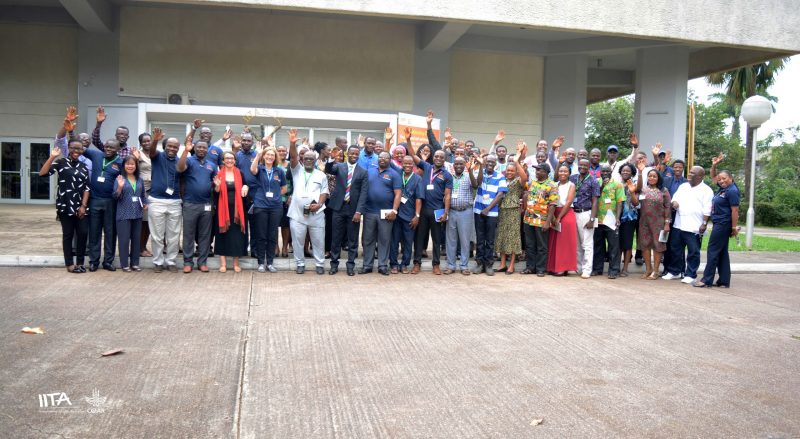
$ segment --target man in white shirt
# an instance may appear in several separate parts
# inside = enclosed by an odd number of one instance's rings
[[[672,208],[677,210],[674,226],[671,233],[679,235],[670,240],[670,264],[666,269],[667,273],[661,278],[666,280],[679,279],[683,276],[683,283],[691,284],[695,279],[700,260],[700,252],[702,237],[706,230],[707,222],[711,213],[713,190],[703,182],[705,171],[701,166],[693,166],[689,172],[689,181],[680,186],[672,199]],[[684,258],[684,248],[688,249]]]
[[[296,147],[297,137],[296,129],[290,129],[289,134],[289,146],[290,163],[293,180],[293,192],[287,215],[291,219],[290,228],[293,240],[293,245],[296,264],[296,274],[303,274],[305,270],[305,261],[303,250],[307,232],[310,237],[312,250],[316,265],[316,273],[320,275],[324,274],[324,257],[325,217],[323,213],[329,193],[327,177],[325,173],[315,168],[316,156],[313,151],[307,151],[302,155],[302,164]]]

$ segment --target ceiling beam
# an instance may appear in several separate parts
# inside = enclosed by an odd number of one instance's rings
[[[587,86],[590,88],[615,88],[630,87],[634,86],[634,71],[630,70],[608,69],[589,68]]]
[[[61,4],[84,30],[95,33],[111,33],[113,30],[113,6],[105,0],[60,0]]]
[[[592,37],[554,41],[548,42],[548,55],[587,54],[594,54],[644,48],[668,46],[677,44],[673,42],[653,40],[597,36],[599,37]]]
[[[424,24],[420,41],[420,49],[424,51],[438,52],[442,52],[450,49],[456,41],[464,35],[472,25],[467,23],[443,22],[428,22]]]

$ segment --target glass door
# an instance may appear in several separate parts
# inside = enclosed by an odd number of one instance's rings
[[[52,204],[55,200],[55,180],[47,176],[41,177],[37,174],[49,155],[51,146],[49,141],[42,139],[0,139],[0,202],[36,204]]]

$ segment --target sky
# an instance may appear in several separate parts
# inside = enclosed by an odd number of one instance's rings
[[[757,135],[759,140],[763,139],[772,132],[778,129],[784,129],[800,125],[800,54],[792,57],[783,70],[778,73],[774,84],[769,90],[770,94],[778,98],[778,102],[774,105],[776,110],[770,119],[759,128]],[[709,103],[708,95],[719,92],[724,93],[724,88],[708,85],[704,78],[700,78],[689,81],[688,86],[697,96],[702,103]],[[742,119],[742,139],[745,139],[745,124]]]

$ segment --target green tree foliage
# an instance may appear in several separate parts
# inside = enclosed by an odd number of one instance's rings
[[[759,170],[757,174],[756,195],[756,223],[772,226],[800,226],[800,161],[800,126],[788,130],[790,135],[786,136],[782,130],[772,134],[765,140],[775,139],[794,138],[791,142],[783,142],[777,146],[768,147],[759,160]]]
[[[709,105],[695,103],[696,114],[695,119],[695,154],[694,163],[707,169],[711,168],[711,159],[721,153],[726,154],[724,164],[741,182],[743,178],[743,161],[745,151],[736,138],[732,138],[726,131],[726,120],[728,116],[725,102],[718,101]]]
[[[623,158],[630,154],[632,148],[629,142],[629,134],[633,132],[633,124],[634,104],[631,95],[619,98],[592,104],[587,107],[586,141],[585,140],[586,149],[598,148],[605,154],[607,146],[614,144],[620,148],[619,158]]]

